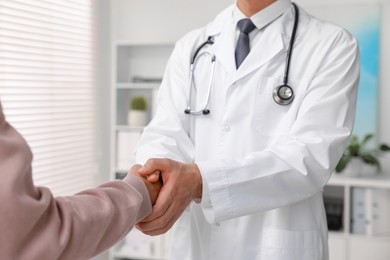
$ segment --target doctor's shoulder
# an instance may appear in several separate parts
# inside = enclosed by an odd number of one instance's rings
[[[312,21],[314,27],[313,28],[317,30],[318,34],[322,34],[321,35],[329,40],[332,40],[334,44],[341,44],[345,46],[353,46],[358,47],[358,43],[356,39],[351,32],[350,32],[345,28],[333,23],[329,21],[324,20],[311,16]]]
[[[207,32],[207,26],[203,26],[205,27],[195,29],[190,31],[180,38],[175,44],[175,50],[177,54],[181,56],[181,58],[188,58],[188,63],[190,62],[190,58],[198,47],[204,42],[208,39]]]
[[[233,5],[230,5],[216,16],[214,20],[211,21],[207,24],[199,28],[189,31],[176,42],[175,47],[181,55],[189,53],[191,57],[198,47],[208,40],[209,36],[214,37],[219,34],[222,28],[224,28],[229,18],[232,11]]]
[[[310,39],[318,44],[324,43],[331,48],[338,48],[336,47],[351,49],[356,49],[358,52],[358,43],[355,37],[346,29],[340,26],[329,21],[323,20],[310,14],[303,10],[304,14],[305,31],[305,36],[310,38]]]

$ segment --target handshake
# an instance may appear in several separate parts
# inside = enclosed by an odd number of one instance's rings
[[[143,166],[139,165],[133,165],[129,171],[128,175],[142,176],[149,193],[153,209],[151,214],[136,225],[139,230],[148,235],[154,236],[162,234],[168,231],[180,216],[192,200],[200,200],[202,195],[202,178],[198,166],[194,163],[183,163],[168,159],[149,159]]]

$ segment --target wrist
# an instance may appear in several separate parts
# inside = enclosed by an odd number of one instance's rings
[[[128,174],[123,180],[123,182],[127,183],[131,189],[135,190],[139,194],[139,198],[141,202],[139,211],[137,215],[136,222],[140,221],[152,212],[152,206],[149,191],[144,181],[140,176],[133,174]],[[135,197],[134,191],[131,195],[131,197]]]
[[[193,193],[193,197],[192,199],[196,201],[200,201],[202,197],[202,177],[199,169],[197,165],[198,164],[192,163],[190,165],[189,163],[190,171],[191,175],[192,173],[193,185],[193,189],[194,187]]]

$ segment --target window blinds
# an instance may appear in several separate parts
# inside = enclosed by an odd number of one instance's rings
[[[94,186],[97,173],[97,122],[96,105],[97,93],[95,69],[96,46],[95,33],[95,9],[93,0],[0,0],[0,97],[7,120],[25,137],[34,154],[33,167],[33,177],[35,185],[48,186],[55,195],[69,195],[86,188]]]

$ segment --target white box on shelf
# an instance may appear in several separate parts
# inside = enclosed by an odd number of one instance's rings
[[[135,162],[135,148],[137,144],[141,134],[140,132],[124,132],[118,131],[117,134],[117,157],[116,168],[120,170],[127,171]]]
[[[154,247],[154,242],[153,237],[147,236],[137,229],[134,228],[124,239],[122,243],[118,249],[117,254],[122,255],[126,255],[132,258],[152,258],[155,256]]]

